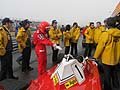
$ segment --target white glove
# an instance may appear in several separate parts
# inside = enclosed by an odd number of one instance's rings
[[[59,46],[54,47],[59,50],[61,50],[63,49]]]
[[[58,50],[62,50],[62,48],[61,47],[56,45],[55,43],[53,46],[55,50],[58,49]]]
[[[54,49],[57,45],[55,44],[53,44]]]

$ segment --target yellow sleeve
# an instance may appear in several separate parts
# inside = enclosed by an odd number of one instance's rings
[[[31,36],[32,34],[31,29],[29,27],[28,31],[30,34]]]
[[[96,29],[95,29],[93,37],[94,42],[96,43],[97,41],[96,40],[98,35],[97,34],[98,30]]]
[[[2,28],[0,26],[0,44],[2,40]]]
[[[23,39],[23,31],[19,30],[17,35],[16,38],[17,41],[20,46],[20,47],[25,48],[26,46],[25,40],[24,42]]]
[[[89,29],[87,29],[84,34],[86,37],[90,39],[89,33]]]
[[[71,32],[68,32],[67,38],[69,39],[73,36],[71,36]]]
[[[71,39],[73,36],[73,27],[70,31],[71,35]]]
[[[98,57],[99,59],[103,51],[105,46],[106,46],[106,44],[108,41],[108,33],[106,32],[104,32],[100,37],[96,50],[94,54],[94,58],[98,59]]]
[[[80,29],[77,29],[77,34],[75,40],[78,40],[80,36]]]
[[[21,30],[19,30],[17,35],[16,38],[17,42],[20,44],[24,43],[23,42],[22,37],[23,39],[23,34]]]
[[[109,33],[113,35],[111,36],[117,37],[115,38],[119,38],[120,36],[120,30],[118,29],[113,29],[112,31],[111,29]]]
[[[3,46],[2,41],[2,34],[0,32],[0,48],[4,47]]]
[[[63,32],[63,37],[66,38],[67,37],[66,32]]]
[[[53,33],[53,30],[50,29],[49,31],[49,35],[51,39],[55,39],[56,38],[56,34]]]
[[[63,32],[63,34],[64,38],[69,39],[71,38],[71,33],[69,32]]]
[[[4,37],[2,33],[3,28],[1,26],[0,28],[0,48],[4,48],[3,47],[5,48],[7,46],[4,46],[5,40],[3,43],[3,37]],[[6,43],[6,45],[7,45],[7,44]]]
[[[59,30],[58,29],[59,33],[57,34],[58,38],[61,38],[62,34],[63,33]]]

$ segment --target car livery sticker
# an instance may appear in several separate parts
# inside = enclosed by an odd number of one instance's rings
[[[67,89],[75,85],[76,83],[77,85],[77,81],[76,78],[73,78],[71,79],[67,82],[64,84],[66,88]]]
[[[58,83],[58,79],[56,75],[54,75],[53,78],[54,85],[56,85]]]

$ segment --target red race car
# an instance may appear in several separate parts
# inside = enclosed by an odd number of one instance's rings
[[[89,58],[84,58],[81,63],[79,59],[77,59],[73,58],[70,54],[65,56],[63,57],[65,58],[63,58],[61,63],[56,65],[56,66],[53,67],[45,73],[39,77],[35,80],[32,81],[28,89],[29,90],[103,90],[101,89],[101,85],[100,76],[98,71],[97,64],[92,60],[87,59]]]

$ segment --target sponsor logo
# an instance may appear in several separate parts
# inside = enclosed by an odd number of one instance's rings
[[[53,78],[54,85],[56,85],[58,83],[58,79],[56,75],[54,75]]]
[[[76,78],[74,78],[70,79],[67,83],[64,84],[66,88],[67,89],[75,85],[76,83],[77,85],[77,81]]]

